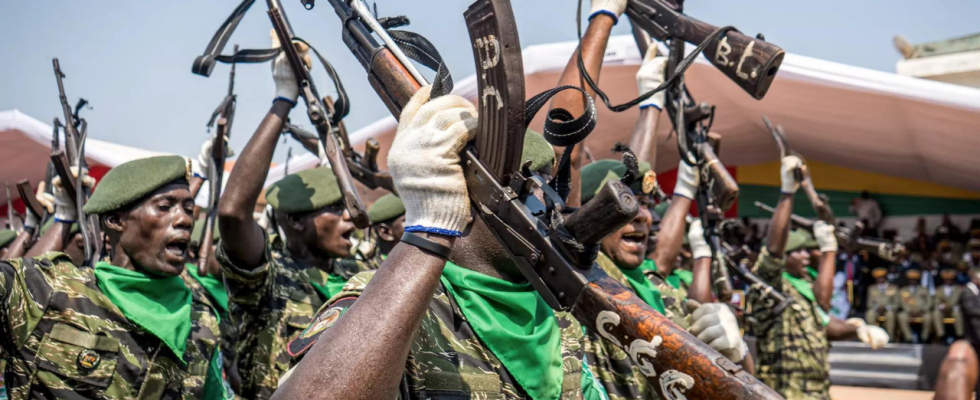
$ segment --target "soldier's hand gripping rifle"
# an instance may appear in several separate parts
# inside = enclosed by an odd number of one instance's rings
[[[889,261],[898,262],[898,257],[905,249],[904,245],[897,241],[889,241],[878,238],[862,237],[861,234],[864,228],[862,223],[859,221],[855,223],[855,229],[839,226],[835,227],[835,235],[841,247],[853,252],[856,251],[867,251]],[[792,213],[791,218],[791,222],[795,225],[804,229],[812,230],[816,221]],[[758,208],[770,213],[774,213],[776,209],[758,201],[753,204]]]
[[[202,234],[199,240],[198,261],[197,265],[200,276],[206,276],[214,272],[208,269],[210,256],[213,250],[214,232],[219,202],[222,192],[224,169],[227,153],[227,145],[230,138],[231,128],[234,118],[237,101],[237,97],[234,93],[235,72],[237,64],[232,63],[230,72],[228,93],[213,113],[208,125],[209,129],[216,124],[217,128],[211,143],[211,149],[208,161],[208,176],[210,180],[209,187],[208,209]],[[237,44],[234,49],[237,54],[238,51]]]
[[[664,398],[716,399],[781,399],[779,395],[733,363],[649,307],[633,293],[604,274],[593,262],[598,240],[631,221],[640,207],[628,187],[619,181],[609,181],[591,202],[567,216],[562,195],[567,195],[568,157],[562,156],[554,188],[529,171],[520,158],[527,123],[555,92],[575,87],[562,87],[537,95],[525,104],[521,50],[509,0],[479,0],[467,9],[465,16],[471,38],[479,78],[479,128],[476,139],[461,156],[470,198],[477,213],[510,252],[524,276],[554,310],[569,310],[582,324],[624,350]],[[364,6],[341,0],[329,0],[344,23],[344,40],[357,57],[374,54],[361,60],[373,83],[395,117],[425,80],[415,76],[386,46],[378,44],[371,35],[378,35],[388,44],[387,33],[371,14],[355,11]],[[546,119],[545,136],[552,144],[571,147],[594,127],[594,108],[590,98],[586,114],[576,119],[566,114],[552,114]],[[434,85],[432,95],[449,93],[447,88]],[[542,203],[534,194],[538,189],[544,193]],[[585,132],[577,136],[560,134],[576,131]]]
[[[327,60],[313,47],[295,35],[279,0],[267,0],[268,14],[280,44],[279,48],[256,50],[242,50],[230,55],[219,55],[238,24],[255,0],[243,0],[218,30],[205,50],[205,54],[196,58],[192,66],[192,73],[209,76],[216,62],[233,63],[258,63],[272,60],[283,52],[296,78],[301,96],[306,104],[308,117],[315,129],[321,150],[316,153],[321,156],[321,165],[329,163],[336,177],[343,196],[346,208],[350,215],[353,223],[359,228],[365,228],[370,224],[365,209],[353,181],[346,158],[351,152],[347,138],[338,131],[336,127],[349,110],[346,94],[336,72]],[[326,107],[323,98],[319,94],[309,71],[293,42],[301,42],[314,52],[334,83],[339,97],[336,111]]]
[[[832,209],[828,206],[829,198],[825,195],[817,192],[812,182],[808,168],[804,161],[803,165],[797,168],[794,172],[795,177],[804,191],[812,207],[819,218],[830,225],[836,225],[836,221]],[[803,160],[802,156],[792,151],[784,132],[782,126],[774,126],[767,116],[763,116],[763,120],[767,128],[772,135],[780,151],[780,160],[790,154],[795,154]]]
[[[779,315],[789,306],[795,302],[793,298],[783,294],[764,281],[739,262],[742,259],[747,257],[749,252],[747,248],[743,245],[741,248],[735,249],[726,242],[721,242],[726,252],[723,256],[725,262],[729,270],[733,273],[739,276],[742,281],[748,283],[749,290],[758,292],[763,303],[768,309],[772,310],[772,315]]]
[[[63,188],[75,202],[79,227],[85,244],[85,258],[88,265],[94,265],[100,256],[104,245],[100,222],[97,215],[86,215],[83,210],[84,203],[91,194],[90,188],[82,183],[87,179],[87,165],[84,157],[87,134],[87,122],[78,116],[79,111],[89,102],[80,98],[74,109],[70,106],[65,93],[63,82],[64,74],[61,70],[59,60],[55,57],[52,62],[59,92],[59,97],[65,119],[64,130],[65,150],[52,146],[51,160],[55,171],[59,177]],[[55,123],[56,130],[60,124],[56,118]],[[71,171],[73,167],[77,171],[77,175]]]

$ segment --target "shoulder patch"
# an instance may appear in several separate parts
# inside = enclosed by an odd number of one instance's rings
[[[333,325],[352,305],[358,297],[350,296],[341,298],[326,308],[320,311],[313,319],[306,329],[299,334],[296,338],[288,343],[287,350],[291,357],[295,358],[303,355],[314,345],[322,332]]]

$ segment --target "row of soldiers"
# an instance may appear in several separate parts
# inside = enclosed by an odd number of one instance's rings
[[[912,267],[903,271],[904,276],[900,286],[888,281],[888,268],[878,267],[871,271],[876,282],[868,291],[866,319],[869,323],[883,325],[888,333],[894,337],[896,325],[900,328],[903,340],[908,343],[929,342],[932,334],[938,339],[947,338],[950,343],[954,337],[947,334],[947,326],[952,324],[955,338],[964,337],[964,319],[960,304],[965,286],[958,281],[959,272],[951,266],[945,266],[938,272],[942,283],[936,287],[934,293],[921,284],[922,270]],[[913,324],[919,326],[918,336],[913,334]]]
[[[642,366],[608,338],[583,326],[567,312],[553,310],[524,277],[517,264],[470,203],[459,155],[476,132],[478,112],[472,103],[454,94],[430,99],[431,86],[422,88],[402,111],[387,162],[399,194],[382,198],[371,207],[373,252],[352,252],[355,230],[332,169],[322,167],[290,174],[264,190],[271,222],[261,225],[253,216],[283,126],[299,97],[299,86],[284,54],[272,61],[276,91],[270,109],[238,157],[217,211],[220,236],[213,261],[193,266],[194,198],[206,176],[206,147],[198,161],[171,155],[132,161],[108,171],[83,207],[84,214],[98,215],[108,245],[97,263],[85,266],[72,239],[78,215],[69,196],[56,180],[50,201],[56,221],[35,244],[9,250],[0,268],[0,364],[10,398],[197,398],[376,399],[381,398],[636,399],[681,398],[698,377],[648,380]],[[603,160],[586,165],[573,153],[571,206],[588,203],[605,182],[636,173],[643,177],[630,186],[642,206],[634,220],[602,240],[595,264],[649,305],[732,362],[739,364],[788,399],[829,399],[829,341],[858,339],[878,349],[890,340],[885,331],[855,318],[845,321],[828,316],[829,284],[838,248],[832,225],[817,223],[813,233],[819,248],[810,250],[789,228],[801,159],[792,155],[782,159],[781,189],[768,240],[753,270],[774,289],[796,300],[782,314],[771,311],[759,292],[750,292],[759,357],[753,360],[730,306],[713,302],[710,286],[711,251],[699,222],[685,222],[702,181],[698,167],[679,162],[677,182],[668,207],[657,207],[651,164]],[[598,76],[607,36],[626,8],[623,0],[594,0],[586,40],[581,54],[591,75]],[[531,173],[549,178],[556,168],[555,151],[539,134],[527,131],[522,157]],[[637,75],[640,93],[663,84],[666,59],[651,46]],[[654,129],[665,100],[661,94],[641,102],[638,130]],[[692,250],[692,273],[679,272],[676,260],[686,237]],[[581,96],[556,97],[551,107],[582,112]],[[581,72],[572,58],[559,84],[579,84]],[[811,264],[818,272],[815,279],[806,270]]]

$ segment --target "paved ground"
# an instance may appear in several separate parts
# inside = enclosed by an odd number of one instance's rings
[[[855,387],[841,386],[833,386],[830,391],[832,400],[933,400],[933,392],[929,391],[916,391]]]

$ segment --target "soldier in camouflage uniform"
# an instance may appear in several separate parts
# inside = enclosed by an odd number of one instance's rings
[[[403,241],[395,246],[378,271],[358,274],[320,310],[310,327],[289,344],[290,353],[304,358],[282,383],[277,395],[281,398],[318,398],[327,393],[336,398],[422,398],[577,399],[604,396],[584,361],[582,326],[567,314],[554,312],[522,276],[513,260],[509,257],[488,226],[472,213],[458,154],[475,128],[476,109],[470,102],[451,94],[426,103],[431,87],[424,87],[402,111],[399,129],[387,161],[406,209],[406,234],[452,248],[451,254],[424,249]],[[547,173],[553,163],[554,149],[539,135],[526,139],[523,158],[531,161],[530,169]]]
[[[776,290],[792,297],[796,302],[778,315],[774,315],[755,290],[749,292],[748,299],[756,321],[750,328],[758,340],[757,377],[789,400],[811,399],[829,400],[829,340],[845,340],[857,338],[877,349],[887,343],[888,335],[879,327],[865,324],[862,320],[855,318],[844,321],[828,316],[818,304],[813,288],[813,279],[805,268],[810,262],[810,253],[805,246],[807,237],[798,232],[789,232],[789,220],[792,213],[793,195],[799,187],[794,171],[803,164],[797,156],[787,156],[782,161],[781,172],[782,192],[770,225],[767,247],[763,248],[753,271]],[[832,227],[822,223],[816,236],[824,257],[835,258],[837,249]]]
[[[346,210],[335,176],[329,168],[317,168],[288,175],[268,188],[265,193],[266,202],[272,207],[275,224],[283,235],[270,238],[252,217],[284,122],[298,97],[298,87],[283,53],[273,61],[273,75],[277,91],[271,109],[244,149],[230,176],[219,206],[218,224],[222,239],[216,253],[228,290],[230,316],[236,321],[239,339],[235,348],[238,358],[238,371],[242,381],[242,397],[258,399],[268,399],[275,390],[281,375],[289,369],[291,359],[285,345],[310,323],[315,312],[343,286],[344,282],[361,270],[367,270],[367,266],[350,258],[351,236],[355,229]]]
[[[0,261],[0,330],[5,382],[11,399],[148,398],[218,399],[223,397],[218,317],[205,293],[191,288],[183,273],[192,224],[193,199],[188,188],[188,167],[184,157],[164,156],[133,161],[116,167],[106,175],[83,209],[86,213],[99,215],[110,247],[109,257],[90,268],[78,268],[65,253],[51,252],[39,257]],[[78,215],[71,206],[57,209],[54,217],[65,230]],[[71,198],[56,184],[57,204],[71,204]]]
[[[911,322],[912,318],[922,318],[921,333],[921,342],[928,342],[932,328],[931,317],[932,300],[927,287],[921,286],[921,271],[917,268],[913,267],[905,270],[906,285],[899,290],[900,307],[897,317],[898,325],[903,335],[905,342],[909,343],[913,343],[914,339],[911,327]]]
[[[397,195],[390,193],[381,197],[370,206],[367,212],[372,225],[371,227],[372,239],[376,241],[375,251],[369,262],[376,268],[380,265],[404,234],[405,212],[404,204]]]

